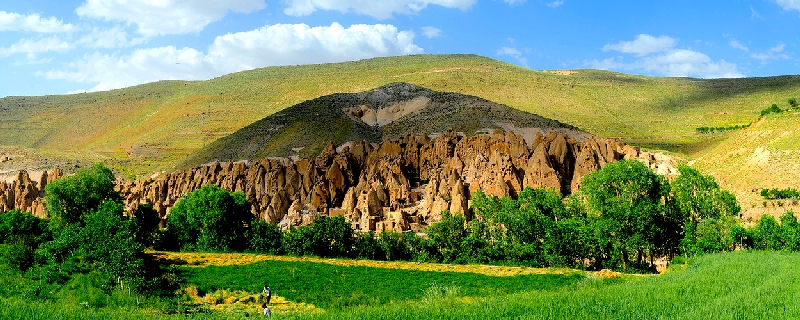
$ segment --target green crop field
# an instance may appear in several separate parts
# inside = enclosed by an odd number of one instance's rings
[[[487,318],[554,319],[793,319],[800,317],[800,303],[796,298],[800,292],[800,283],[796,276],[796,265],[800,258],[798,253],[752,251],[740,251],[703,256],[690,260],[685,264],[675,264],[665,274],[650,276],[623,276],[617,279],[605,279],[592,273],[576,272],[567,275],[551,274],[501,277],[467,273],[442,273],[357,266],[341,266],[305,261],[264,261],[242,265],[191,267],[180,267],[185,277],[185,287],[192,287],[202,295],[209,296],[223,290],[257,296],[264,281],[269,281],[275,292],[273,308],[276,318],[305,319],[464,319]],[[95,307],[74,296],[56,292],[53,299],[40,301],[16,295],[0,299],[0,319],[74,319],[217,318],[240,319],[258,314],[257,302],[232,311],[193,307],[196,313],[164,315],[163,310],[177,310],[174,306],[165,308],[164,303],[188,303],[186,299],[164,301],[128,296],[118,291],[110,296],[103,307]],[[282,310],[281,304],[304,302],[316,304],[317,308]],[[13,284],[6,275],[3,285]]]

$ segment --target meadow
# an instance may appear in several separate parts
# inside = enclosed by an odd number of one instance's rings
[[[576,271],[568,275],[550,274],[501,277],[467,273],[435,273],[419,271],[420,276],[405,277],[410,271],[401,269],[334,266],[328,263],[301,261],[264,261],[240,265],[214,266],[180,266],[186,273],[186,287],[195,286],[218,290],[222,286],[233,293],[239,287],[252,296],[258,296],[264,279],[270,279],[276,294],[273,305],[274,317],[278,319],[466,319],[485,318],[550,319],[793,319],[800,317],[800,303],[796,298],[800,292],[800,284],[794,272],[800,254],[771,251],[738,251],[707,255],[687,260],[677,258],[668,271],[660,275],[642,276],[625,275],[617,279],[608,279],[594,273]],[[104,307],[95,308],[83,303],[66,299],[39,301],[17,296],[0,298],[0,319],[148,319],[197,318],[238,319],[258,315],[257,302],[238,309],[213,309],[210,304],[185,308],[195,313],[164,314],[164,309],[177,312],[175,308],[158,308],[160,304],[191,303],[189,298],[169,301],[157,301],[127,296],[123,293],[115,293],[109,298],[112,303]],[[357,306],[330,306],[339,297],[355,297],[368,293],[376,296],[362,295]],[[282,304],[297,303],[301,300],[320,303],[315,308],[295,309],[281,309]],[[366,281],[379,281],[370,287],[364,286]],[[500,288],[515,281],[513,288]],[[217,279],[224,270],[226,280]],[[390,297],[391,303],[381,300]],[[225,254],[204,254],[210,256]]]

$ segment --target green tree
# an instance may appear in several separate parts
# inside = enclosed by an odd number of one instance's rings
[[[51,240],[51,236],[47,226],[47,220],[40,219],[28,213],[15,209],[0,215],[0,243],[7,244],[2,256],[7,264],[21,271],[25,271],[34,265],[35,261],[34,253],[41,243]]]
[[[675,178],[670,185],[671,187],[671,193],[679,212],[681,221],[697,223],[704,219],[715,219],[732,216],[736,216],[741,210],[734,196],[729,192],[720,189],[713,177],[703,175],[697,170],[685,165],[679,165],[678,168],[680,175]]]
[[[246,237],[249,243],[249,250],[262,253],[279,254],[281,250],[282,240],[283,233],[278,225],[274,223],[268,223],[262,219],[254,219],[246,233]]]
[[[311,244],[312,253],[321,257],[346,257],[352,248],[353,240],[353,232],[351,224],[345,220],[343,216],[329,217],[324,216],[316,218],[310,226],[309,225],[312,239]]]
[[[608,164],[602,169],[591,173],[583,179],[580,190],[585,199],[588,213],[598,218],[597,228],[598,234],[607,244],[604,255],[613,263],[627,269],[628,264],[633,261],[640,265],[646,257],[653,258],[657,251],[656,238],[668,216],[668,207],[661,201],[668,195],[668,183],[638,160],[623,160]]]
[[[785,246],[785,241],[781,227],[774,217],[764,214],[757,222],[750,232],[753,240],[753,248],[760,250],[782,250]]]
[[[171,210],[167,218],[167,228],[181,250],[240,251],[246,248],[248,244],[245,237],[246,225],[253,219],[250,210],[250,206],[242,192],[232,193],[214,185],[205,186],[186,195],[179,200]]]
[[[798,220],[793,211],[789,210],[784,212],[780,217],[781,227],[785,244],[785,250],[794,251],[800,251],[800,223],[798,223]]]
[[[78,170],[75,175],[55,180],[47,184],[45,188],[45,205],[46,211],[51,220],[50,226],[57,231],[71,224],[82,223],[82,216],[95,210],[103,203],[107,201],[121,201],[121,196],[114,188],[114,176],[111,170],[100,164],[97,164],[91,168]]]
[[[461,250],[462,241],[466,238],[467,234],[465,227],[465,219],[463,215],[453,215],[447,210],[441,212],[442,219],[430,225],[426,228],[426,233],[434,246],[438,249],[438,255],[442,257],[444,263],[457,261]]]

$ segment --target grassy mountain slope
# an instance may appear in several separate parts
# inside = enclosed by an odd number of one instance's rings
[[[616,138],[631,144],[681,153],[689,158],[714,159],[719,157],[715,147],[725,143],[736,144],[736,132],[723,135],[697,134],[695,128],[704,126],[715,127],[746,124],[756,120],[760,110],[774,103],[784,104],[787,98],[800,95],[800,76],[711,80],[643,77],[596,70],[580,70],[565,72],[534,71],[487,58],[470,55],[419,55],[371,59],[344,63],[264,68],[236,73],[205,81],[165,81],[105,92],[45,97],[8,97],[0,100],[0,145],[10,145],[50,154],[63,152],[63,158],[102,159],[126,176],[142,176],[160,169],[172,170],[189,154],[266,116],[293,105],[328,94],[364,91],[394,82],[407,82],[437,91],[469,94],[566,123],[600,136]],[[731,171],[716,171],[721,180],[731,186],[754,179],[736,175]],[[791,154],[788,159],[797,163],[800,158]],[[0,164],[0,171],[8,169],[9,164]],[[769,174],[766,179],[782,181]]]
[[[338,145],[348,141],[365,140],[372,142],[396,138],[408,134],[417,135],[441,132],[449,128],[470,134],[487,129],[501,128],[508,124],[518,128],[558,129],[576,131],[567,125],[476,97],[455,93],[438,92],[406,83],[394,83],[365,92],[348,94],[334,94],[303,102],[270,115],[210,144],[187,158],[183,166],[194,166],[215,160],[222,161],[263,158],[269,156],[295,156],[314,157],[331,141]]]
[[[714,175],[720,184],[737,192],[737,197],[742,204],[746,214],[755,219],[763,213],[781,214],[785,209],[770,203],[764,204],[759,192],[762,188],[773,188],[800,187],[800,125],[800,111],[791,113],[771,114],[756,122],[751,127],[723,135],[696,159],[695,166],[707,173]],[[797,212],[797,206],[788,207]]]

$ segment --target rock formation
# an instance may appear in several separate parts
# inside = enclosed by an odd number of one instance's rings
[[[44,171],[37,181],[31,179],[29,173],[25,170],[20,170],[17,174],[15,178],[10,181],[0,181],[0,213],[7,212],[16,209],[31,213],[36,216],[42,218],[46,217],[44,205],[42,200],[44,195],[44,189],[48,182],[55,180],[62,175],[62,171],[57,168],[49,172]]]
[[[554,132],[539,134],[528,143],[518,134],[499,130],[469,137],[448,129],[434,138],[409,135],[379,143],[356,141],[337,147],[330,143],[315,159],[290,160],[285,158],[268,158],[255,161],[216,162],[137,181],[118,181],[117,188],[123,197],[127,209],[133,211],[142,203],[151,203],[163,219],[182,196],[203,186],[214,184],[230,191],[245,193],[256,217],[285,227],[308,224],[319,216],[342,216],[360,230],[374,230],[419,231],[425,226],[441,219],[441,211],[446,210],[471,217],[469,198],[478,190],[494,196],[515,196],[526,186],[555,189],[564,194],[575,192],[584,176],[608,163],[625,158],[640,158],[652,167],[663,168],[663,164],[650,154],[640,153],[638,149],[609,139],[589,138],[579,142],[562,133]],[[43,187],[62,172],[43,173],[41,181],[32,181],[23,170],[12,183],[0,183],[0,213],[16,208],[45,217],[41,199]]]
[[[205,185],[216,184],[228,190],[244,192],[251,203],[253,215],[270,222],[278,223],[283,227],[310,223],[314,217],[322,215],[343,216],[360,230],[417,230],[441,218],[441,211],[448,210],[456,214],[470,215],[469,200],[478,189],[495,196],[515,196],[526,186],[555,189],[564,194],[575,192],[583,176],[613,161],[639,157],[639,150],[608,139],[590,138],[580,143],[562,133],[552,132],[537,136],[530,145],[518,134],[496,130],[491,133],[468,137],[448,129],[434,138],[408,135],[377,144],[364,141],[351,142],[337,147],[330,143],[316,158],[293,161],[283,158],[270,158],[254,161],[216,162],[167,174],[159,178],[118,183],[128,209],[133,210],[141,203],[151,203],[163,218],[170,208],[184,195]]]

